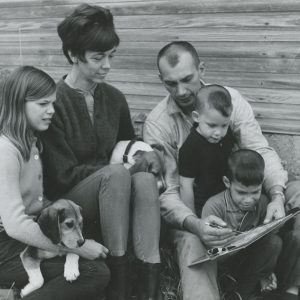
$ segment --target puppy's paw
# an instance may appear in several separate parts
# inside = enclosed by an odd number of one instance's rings
[[[78,264],[76,265],[66,264],[65,267],[64,272],[64,276],[67,281],[71,282],[75,280],[79,277],[80,273],[79,271]]]
[[[26,296],[37,289],[39,289],[43,284],[43,282],[38,282],[34,284],[33,283],[29,283],[21,290],[20,294],[21,298],[25,297]]]

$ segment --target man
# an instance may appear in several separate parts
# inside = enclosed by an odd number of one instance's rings
[[[167,189],[160,197],[162,217],[173,227],[172,233],[173,241],[177,251],[178,261],[180,269],[183,294],[184,299],[193,299],[215,300],[220,298],[216,278],[217,269],[215,262],[204,263],[194,267],[187,267],[190,263],[203,255],[207,248],[219,246],[231,240],[233,236],[232,231],[227,228],[219,229],[208,226],[204,223],[215,223],[221,226],[227,225],[221,220],[211,215],[204,219],[199,218],[201,212],[195,211],[180,198],[179,185],[179,178],[177,164],[178,152],[189,133],[193,123],[191,113],[194,109],[195,93],[205,85],[202,79],[204,72],[204,64],[199,59],[197,52],[193,46],[187,42],[172,42],[162,48],[157,56],[157,64],[159,71],[159,76],[169,95],[155,107],[146,120],[144,128],[144,139],[148,144],[159,143],[164,146],[165,152],[166,181]],[[286,201],[284,192],[286,187],[287,175],[276,152],[269,146],[267,141],[262,134],[260,127],[254,116],[252,109],[248,102],[234,89],[226,87],[232,97],[233,110],[230,122],[231,129],[240,148],[249,148],[257,151],[263,156],[266,165],[264,187],[265,193],[270,197],[265,223],[275,218],[279,218],[285,215],[284,205]],[[290,207],[295,206],[296,201],[295,190],[299,190],[299,183],[290,185],[288,195],[294,195],[289,202]]]

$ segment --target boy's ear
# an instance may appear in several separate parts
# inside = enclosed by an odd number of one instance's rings
[[[223,176],[223,182],[227,189],[230,188],[230,180],[227,178],[229,177]]]
[[[196,111],[192,111],[192,118],[194,122],[199,123],[199,113]]]

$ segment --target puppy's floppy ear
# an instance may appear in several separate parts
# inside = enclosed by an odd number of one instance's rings
[[[155,150],[157,150],[161,152],[164,152],[164,147],[160,144],[151,144],[151,147]]]
[[[42,211],[41,214],[38,219],[38,223],[41,229],[45,236],[47,236],[54,244],[58,244],[59,243],[61,239],[60,226],[60,222],[62,222],[64,218],[64,208],[58,208],[51,206],[49,206]]]

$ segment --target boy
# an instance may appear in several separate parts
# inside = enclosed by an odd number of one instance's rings
[[[264,176],[264,161],[261,155],[252,150],[243,149],[234,152],[229,156],[228,163],[227,176],[223,176],[223,181],[226,187],[226,190],[210,198],[205,204],[202,211],[202,218],[211,215],[217,216],[226,222],[227,226],[235,230],[242,231],[246,231],[262,224],[266,214],[268,199],[261,193]],[[272,290],[276,288],[276,278],[273,273],[282,245],[281,239],[275,234],[270,234],[232,256],[227,257],[220,264],[232,274],[238,281],[237,291],[241,296],[242,299],[249,299],[255,292],[260,281],[262,291]]]
[[[191,114],[194,124],[189,135],[179,151],[179,156],[178,160],[180,180],[180,190],[181,198],[185,203],[189,207],[200,217],[202,207],[207,199],[225,189],[222,179],[225,171],[228,157],[232,150],[234,144],[232,134],[229,128],[230,117],[232,112],[232,108],[231,97],[229,93],[224,87],[217,85],[209,85],[201,88],[196,96],[195,107]],[[196,187],[194,196],[194,182]]]

